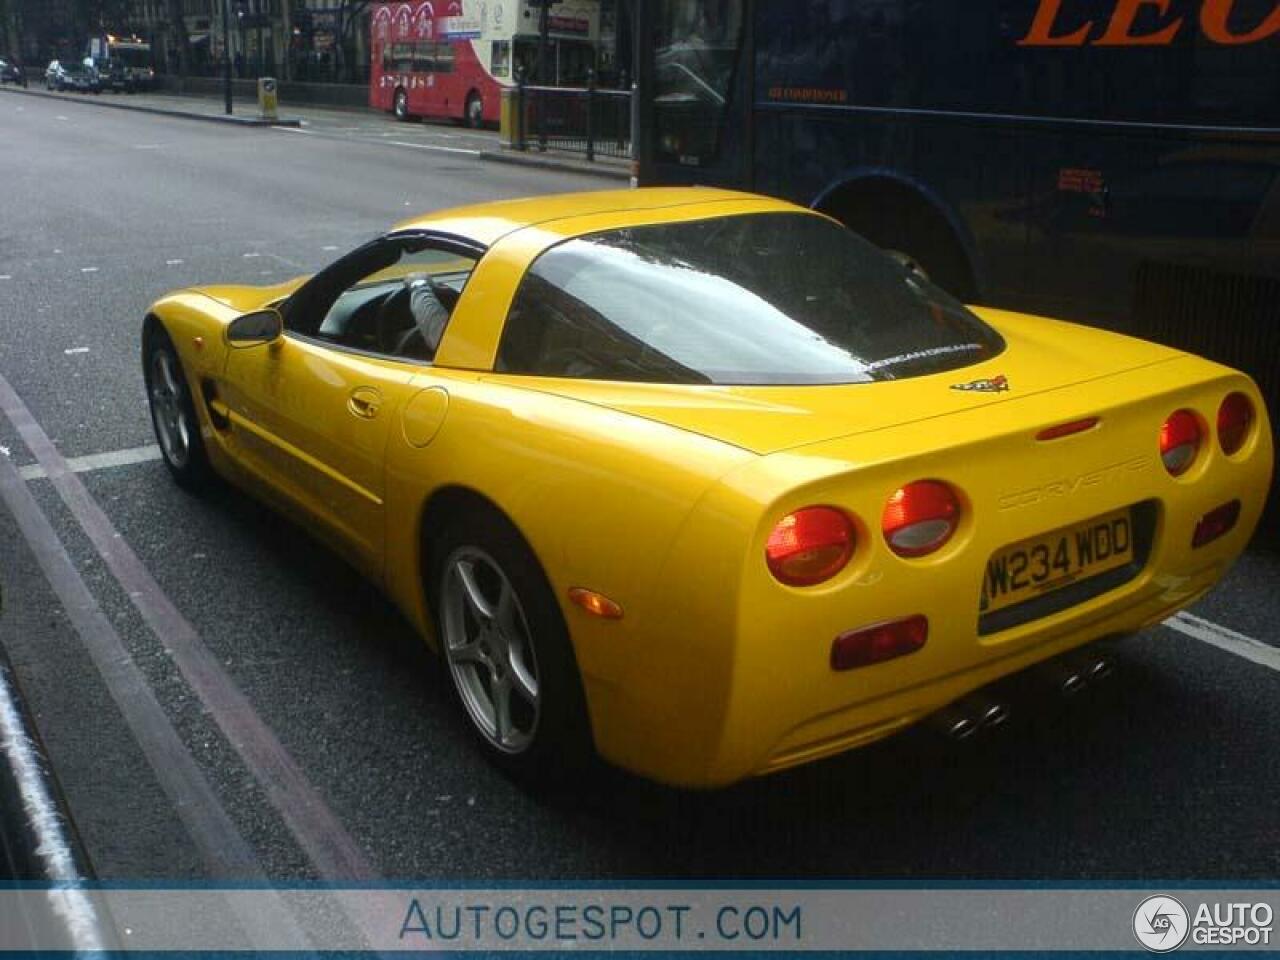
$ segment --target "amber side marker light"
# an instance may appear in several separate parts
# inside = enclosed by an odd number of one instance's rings
[[[1094,428],[1100,422],[1100,418],[1095,416],[1053,426],[1045,429],[1036,434],[1036,439],[1041,442],[1054,440],[1084,432]]]
[[[1252,403],[1246,395],[1236,392],[1228,395],[1220,406],[1217,417],[1217,429],[1220,447],[1229,457],[1242,449],[1249,438],[1254,420],[1254,411]]]
[[[1241,501],[1233,500],[1207,513],[1197,522],[1192,541],[1192,548],[1200,548],[1220,538],[1230,532],[1237,524],[1241,509]]]
[[[587,612],[603,619],[614,620],[623,619],[623,609],[618,603],[599,593],[585,588],[575,587],[568,591],[569,600]]]
[[[876,624],[840,635],[833,641],[830,657],[831,668],[835,671],[845,671],[883,662],[913,653],[924,647],[928,636],[928,619],[921,614],[903,619]]]

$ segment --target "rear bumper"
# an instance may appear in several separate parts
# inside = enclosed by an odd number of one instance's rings
[[[912,687],[826,715],[809,718],[783,735],[754,773],[763,774],[806,763],[878,740],[918,721],[967,694],[1041,662],[1106,637],[1131,634],[1159,622],[1203,596],[1221,579],[1231,561],[1222,558],[1185,574],[1154,575],[1150,570],[1136,582],[1095,603],[1073,608],[1056,621],[1036,621],[1022,645],[1016,645],[1012,652],[950,675],[932,678]]]

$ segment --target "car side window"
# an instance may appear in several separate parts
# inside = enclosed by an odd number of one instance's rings
[[[354,252],[315,278],[306,290],[304,302],[289,310],[289,329],[344,347],[424,362],[433,360],[451,314],[477,261],[475,254],[463,252],[455,245],[416,237],[386,238]]]

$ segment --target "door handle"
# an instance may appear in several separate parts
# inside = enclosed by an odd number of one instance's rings
[[[370,420],[377,417],[381,403],[381,394],[373,388],[367,387],[358,387],[350,394],[347,405],[350,412],[357,417]]]

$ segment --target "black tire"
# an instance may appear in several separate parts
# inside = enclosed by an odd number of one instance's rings
[[[478,92],[473,91],[468,94],[464,109],[463,122],[466,127],[473,129],[480,129],[484,126],[483,113],[483,103]]]
[[[407,122],[410,118],[408,106],[407,93],[403,88],[397,88],[393,96],[393,113],[397,120],[403,122]]]
[[[213,473],[209,463],[194,402],[179,357],[167,332],[157,323],[145,335],[143,366],[149,406],[153,427],[166,467],[177,484],[187,490],[196,491],[207,488],[212,481]],[[175,433],[185,437],[184,449],[178,449]]]
[[[563,615],[535,554],[514,526],[492,508],[469,509],[450,519],[431,545],[427,580],[428,596],[434,616],[442,661],[464,719],[487,758],[503,772],[528,785],[551,789],[569,783],[592,762],[594,750],[580,674]],[[495,563],[516,597],[515,613],[526,628],[519,656],[533,668],[539,702],[527,736],[521,729],[519,744],[501,745],[468,702],[466,671],[471,670],[481,693],[493,690],[501,671],[494,672],[495,655],[484,663],[455,663],[450,651],[456,640],[458,602],[466,607],[466,601],[451,602],[461,583],[454,570],[458,562],[482,557]],[[489,599],[499,596],[502,588],[474,562],[472,570],[475,581]],[[507,696],[512,703],[524,703],[527,715],[531,708],[514,691]],[[467,607],[471,627],[482,624],[472,607]],[[503,664],[514,678],[516,658],[514,654]],[[517,726],[514,707],[508,706],[508,715]]]

